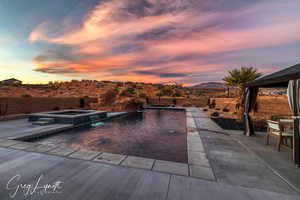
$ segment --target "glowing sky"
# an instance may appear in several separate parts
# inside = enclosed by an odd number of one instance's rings
[[[52,80],[90,79],[152,82],[162,82],[175,81],[179,83],[190,84],[209,81],[220,81],[229,69],[244,66],[254,66],[264,73],[275,71],[295,64],[300,63],[300,0],[146,0],[8,0],[0,0],[0,80],[13,77],[32,83],[48,82]]]

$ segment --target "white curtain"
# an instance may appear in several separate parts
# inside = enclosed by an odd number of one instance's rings
[[[293,115],[294,121],[294,146],[293,150],[294,160],[297,165],[300,165],[300,139],[299,132],[300,128],[299,126],[299,122],[300,116],[299,118],[300,112],[300,79],[296,80],[290,80],[289,83],[287,93],[289,104]]]

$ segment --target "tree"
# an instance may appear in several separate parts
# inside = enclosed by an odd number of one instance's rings
[[[243,89],[245,88],[245,84],[250,81],[252,81],[261,76],[262,74],[258,72],[259,71],[255,68],[251,67],[242,67],[239,69],[234,69],[228,72],[230,74],[224,78],[223,77],[223,81],[225,81],[226,85],[231,86],[235,86],[240,88]]]
[[[227,86],[234,86],[240,88],[241,90],[239,102],[241,108],[244,108],[244,104],[245,88],[245,84],[256,79],[262,75],[263,74],[259,73],[257,69],[252,67],[242,67],[238,69],[234,69],[228,72],[229,74],[229,75],[223,78],[223,80]],[[243,110],[240,111],[243,112]]]
[[[160,103],[160,98],[164,95],[160,92],[159,92],[157,93],[156,94],[156,95],[159,99],[159,105]]]
[[[173,92],[174,91],[170,88],[165,88],[161,89],[161,92],[163,96],[172,96]]]

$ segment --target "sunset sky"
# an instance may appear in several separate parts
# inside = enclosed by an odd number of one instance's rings
[[[262,73],[267,73],[282,69],[300,62],[300,0],[125,0],[0,0],[0,80],[15,77],[27,83],[44,83],[57,80],[88,79],[151,82],[164,82],[173,81],[189,85],[209,81],[220,81],[225,75],[228,70],[242,66],[252,66],[258,68]]]

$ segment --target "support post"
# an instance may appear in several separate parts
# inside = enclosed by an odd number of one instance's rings
[[[299,118],[295,118],[297,119],[294,119],[294,134],[293,141],[294,139],[293,144],[293,153],[294,161],[297,167],[300,167],[300,142],[299,131],[300,133],[299,126]]]

